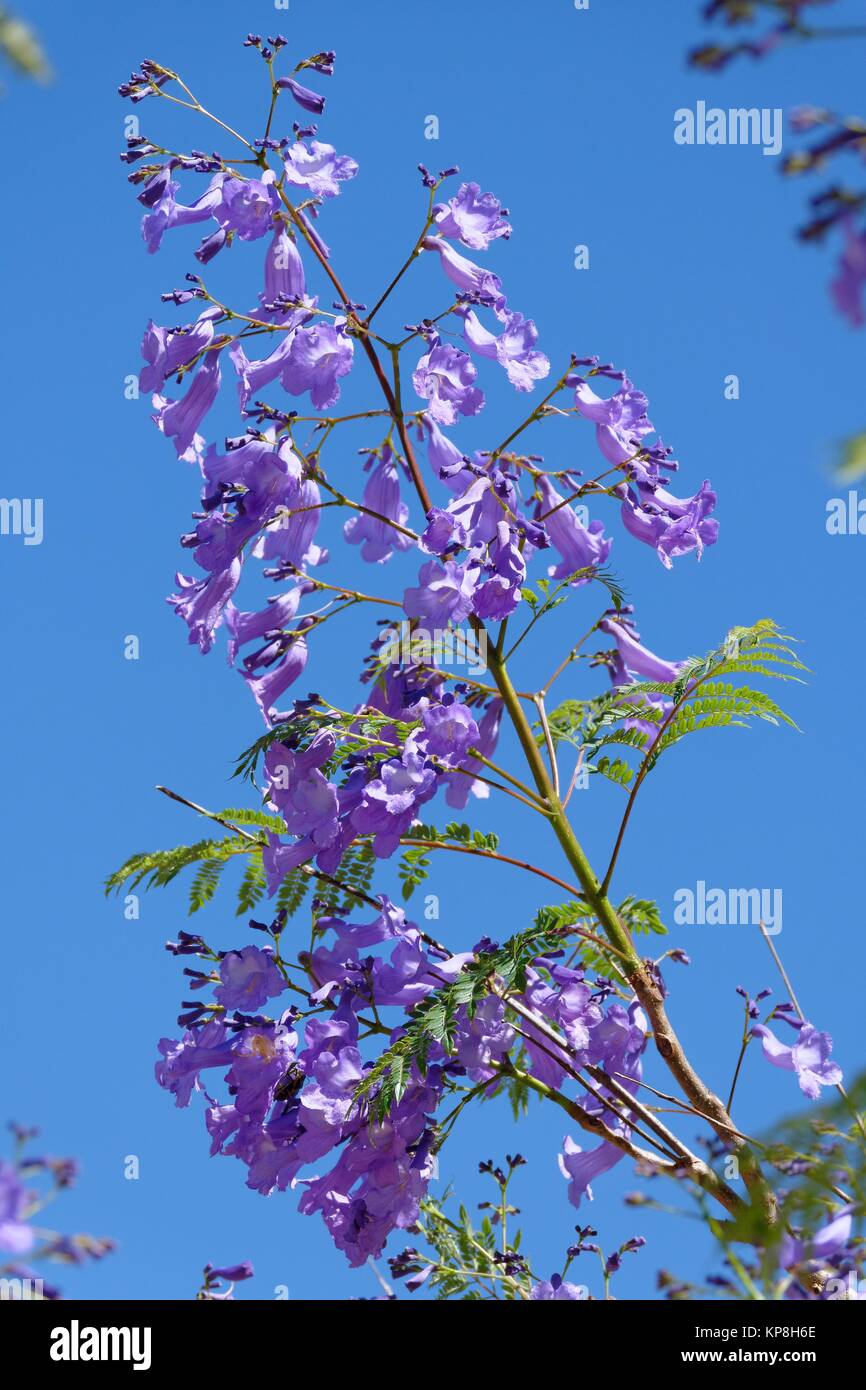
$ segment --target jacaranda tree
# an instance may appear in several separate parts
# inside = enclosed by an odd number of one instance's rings
[[[231,951],[184,930],[170,946],[187,980],[177,1035],[161,1039],[155,1077],[181,1107],[200,1105],[212,1153],[240,1160],[247,1185],[266,1196],[295,1190],[301,1213],[319,1216],[352,1267],[388,1253],[393,1277],[450,1297],[558,1300],[605,1295],[624,1254],[644,1244],[640,1237],[607,1251],[589,1225],[563,1232],[563,1267],[536,1271],[514,1232],[509,1187],[522,1158],[484,1162],[492,1196],[479,1227],[430,1188],[442,1147],[467,1107],[507,1094],[521,1124],[532,1124],[531,1099],[559,1108],[567,1132],[558,1161],[575,1209],[619,1162],[689,1193],[720,1245],[715,1285],[738,1297],[835,1297],[861,1257],[854,1229],[863,1202],[861,1088],[845,1093],[828,1036],[804,1017],[788,984],[779,1002],[743,991],[741,1058],[753,1044],[816,1105],[815,1115],[762,1138],[742,1132],[731,1112],[741,1066],[726,1097],[715,1094],[687,1056],[669,1011],[668,976],[689,958],[664,946],[661,912],[617,871],[636,799],[656,767],[683,740],[708,729],[790,720],[764,687],[804,671],[792,643],[769,618],[734,627],[706,656],[668,661],[644,645],[609,565],[612,522],[670,569],[717,542],[716,493],[701,479],[671,490],[679,466],[648,419],[648,400],[621,369],[586,355],[552,366],[500,277],[478,260],[512,233],[507,211],[483,185],[422,167],[418,236],[384,289],[346,285],[325,238],[328,206],[359,173],[355,160],[317,137],[325,99],[305,82],[333,74],[331,51],[287,64],[284,37],[246,39],[265,77],[262,133],[250,139],[203,106],[180,75],[148,59],[120,90],[132,103],[191,110],[228,151],[176,150],[167,136],[131,134],[124,156],[141,205],[146,249],[196,223],[198,269],[162,300],[187,314],[181,325],[147,324],[140,381],[164,440],[203,480],[171,604],[203,654],[225,633],[227,658],[246,683],[265,727],[238,760],[239,806],[214,811],[187,802],[212,822],[212,836],[171,850],[134,855],[107,884],[158,886],[191,869],[191,911],[211,902],[225,867],[240,860],[239,915],[273,905]],[[539,910],[502,938],[435,935],[406,916],[411,898],[430,872],[456,854],[498,864],[507,923],[507,874],[532,875]],[[611,780],[623,800],[604,863],[589,862],[571,800],[576,786],[595,777]],[[542,824],[551,852],[539,863],[461,817],[506,796]],[[483,411],[485,374],[501,372],[531,407],[491,427],[486,448],[468,453],[460,444],[460,422]],[[441,270],[441,301],[409,325],[387,321],[395,287],[406,293],[422,258]],[[554,419],[572,434],[566,448],[583,466],[546,467],[529,439]],[[251,284],[243,302],[228,303],[215,286],[226,257],[249,254]],[[209,412],[223,395],[238,396],[239,432],[222,443],[207,437]],[[545,619],[566,602],[579,610],[568,650],[549,656]],[[339,640],[341,689],[317,693],[316,652]],[[340,414],[341,381],[365,373],[369,407]],[[364,586],[340,578],[342,547],[357,547],[373,578]],[[601,1256],[601,1277],[569,1281],[571,1263],[585,1251]],[[380,871],[402,886],[395,902],[376,881]],[[286,136],[286,102],[300,109]]]

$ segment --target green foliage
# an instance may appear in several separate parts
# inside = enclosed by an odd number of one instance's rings
[[[251,853],[248,857],[247,862],[238,892],[238,900],[235,912],[235,916],[247,916],[251,914],[266,892],[266,880],[261,853]]]
[[[304,873],[301,868],[295,868],[285,876],[277,892],[274,905],[276,911],[285,911],[288,918],[294,917],[300,909],[314,881],[311,875]]]
[[[432,825],[413,825],[406,838],[428,841],[438,844],[451,844],[464,846],[480,853],[495,852],[499,844],[499,837],[494,833],[485,833],[464,823],[450,822],[443,831]],[[430,867],[429,850],[423,846],[404,848],[399,868],[403,899],[408,901],[418,886],[427,879]]]
[[[112,892],[119,893],[124,886],[133,891],[142,883],[145,890],[168,885],[185,868],[208,861],[224,862],[235,855],[249,853],[252,847],[249,841],[238,835],[220,839],[203,839],[191,845],[182,845],[172,849],[133,855],[104,881],[106,896]]]
[[[44,81],[51,77],[49,65],[38,39],[32,28],[4,8],[0,8],[0,54],[18,73]]]
[[[632,781],[632,768],[622,759],[611,760],[602,750],[614,745],[639,753],[644,774],[654,768],[662,754],[690,734],[712,728],[748,726],[754,720],[797,727],[781,707],[764,692],[720,677],[755,675],[785,680],[798,679],[795,673],[806,669],[797,657],[789,641],[771,620],[762,620],[749,628],[733,628],[721,646],[704,658],[688,659],[676,680],[667,682],[635,682],[586,701],[568,699],[550,713],[548,721],[554,743],[565,742],[583,750],[585,767],[627,788]],[[646,729],[628,728],[624,725],[639,720],[658,729],[653,740]],[[668,708],[651,701],[662,696]]]
[[[626,789],[632,780],[634,773],[630,765],[623,760],[619,759],[610,760],[607,756],[602,756],[592,766],[595,772],[602,775],[617,785]]]
[[[237,757],[233,775],[255,782],[260,761],[274,742],[282,742],[295,753],[305,750],[319,732],[326,728],[339,736],[335,755],[323,765],[322,772],[334,778],[350,755],[367,753],[373,758],[390,757],[401,751],[409,736],[418,726],[418,721],[410,722],[396,720],[392,717],[368,711],[361,714],[336,711],[324,704],[320,709],[310,709],[302,716],[294,716],[291,721],[270,728]]]
[[[508,659],[540,619],[565,602],[570,587],[576,583],[597,582],[606,588],[615,609],[619,610],[625,602],[626,594],[610,571],[588,566],[574,572],[552,586],[550,579],[544,578],[536,580],[538,593],[529,586],[522,587],[520,593],[532,610],[532,617],[522,633],[506,655]]]
[[[469,962],[455,980],[427,997],[417,1006],[407,1027],[399,1039],[381,1055],[364,1077],[355,1093],[356,1103],[368,1105],[373,1119],[383,1119],[405,1091],[413,1064],[424,1074],[431,1045],[437,1041],[448,1053],[452,1048],[457,1013],[464,1005],[470,1018],[481,1001],[490,991],[490,983],[496,978],[498,991],[521,992],[526,986],[526,969],[532,961],[548,952],[560,950],[575,926],[591,923],[593,916],[591,908],[578,899],[561,905],[543,907],[537,915],[533,926],[513,936],[504,945]],[[631,909],[638,919],[640,907],[648,921],[653,904],[635,903]],[[611,975],[611,959],[598,952],[606,975]],[[522,1107],[527,1099],[515,1094],[514,1100]]]
[[[428,1197],[421,1204],[421,1215],[418,1224],[419,1232],[431,1250],[430,1262],[435,1266],[428,1282],[439,1300],[481,1301],[499,1297],[509,1301],[523,1297],[528,1291],[532,1280],[527,1272],[506,1279],[502,1279],[503,1265],[496,1260],[498,1229],[486,1213],[478,1227],[474,1225],[466,1207],[461,1204],[453,1216],[448,1215],[447,1205],[452,1193],[447,1192],[441,1202]],[[509,1251],[517,1253],[521,1243],[521,1232],[508,1245]]]
[[[589,706],[587,702],[569,698],[548,714],[548,725],[552,740],[555,747],[562,741],[580,747],[579,734]],[[540,744],[545,740],[540,722],[533,727],[537,730],[537,738]]]
[[[216,891],[220,874],[227,861],[219,858],[206,858],[200,865],[191,883],[189,898],[189,915],[193,915],[197,911],[211,901]]]
[[[228,836],[222,839],[202,840],[193,845],[133,856],[105,881],[106,895],[143,884],[146,890],[167,885],[185,868],[197,866],[190,888],[189,913],[194,914],[214,898],[222,871],[229,860],[243,855],[246,860],[237,893],[236,916],[249,915],[266,894],[266,883],[262,859],[263,842],[239,836]],[[377,861],[368,841],[359,841],[348,849],[341,864],[339,885],[317,877],[314,870],[302,865],[288,873],[281,884],[274,902],[275,910],[284,909],[290,918],[298,912],[313,884],[322,913],[343,915],[357,908],[369,892]],[[220,814],[225,818],[277,831],[286,827],[278,818],[254,811],[229,810]]]
[[[785,1297],[789,1285],[801,1277],[799,1269],[781,1269],[782,1246],[788,1232],[797,1231],[805,1243],[844,1206],[852,1207],[855,1234],[862,1229],[866,1206],[866,1140],[861,1127],[866,1108],[866,1072],[849,1084],[848,1094],[814,1105],[779,1123],[761,1138],[758,1155],[768,1179],[774,1167],[780,1176],[775,1185],[779,1201],[776,1219],[770,1223],[761,1203],[750,1205],[732,1220],[720,1222],[705,1212],[707,1222],[734,1273],[737,1297],[778,1300]],[[854,1280],[863,1279],[866,1245],[861,1237],[854,1250]],[[812,1269],[833,1276],[836,1271],[817,1260]],[[752,1247],[752,1254],[746,1257],[740,1244]]]
[[[231,808],[220,811],[219,815],[222,820],[238,825],[251,825],[268,830],[275,834],[284,834],[286,829],[285,823],[281,817],[250,808]]]
[[[854,482],[866,474],[866,431],[845,440],[841,452],[841,459],[837,471],[838,478],[844,482]]]
[[[313,879],[317,899],[322,905],[322,911],[329,915],[344,916],[363,905],[363,895],[369,895],[377,861],[369,841],[363,840],[352,844],[344,855],[339,868],[339,879],[345,888],[320,880]]]
[[[649,934],[666,935],[667,930],[660,918],[658,906],[655,902],[628,896],[616,910],[617,915],[633,935],[645,935]]]
[[[404,849],[398,870],[401,883],[401,895],[404,901],[408,901],[418,886],[427,879],[430,867],[428,852],[425,848],[417,847]]]
[[[561,905],[543,907],[536,916],[535,924],[538,929],[564,936],[573,928],[588,930],[600,939],[598,943],[575,934],[575,950],[580,958],[580,962],[587,970],[605,975],[625,985],[621,959],[605,946],[603,931],[588,903],[577,900],[571,900]],[[633,935],[667,935],[667,929],[661,921],[657,904],[650,901],[628,897],[615,909],[618,917]]]

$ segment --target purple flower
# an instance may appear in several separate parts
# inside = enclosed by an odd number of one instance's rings
[[[272,950],[248,946],[239,951],[230,951],[222,959],[219,969],[221,984],[215,991],[215,1000],[229,1010],[236,1009],[252,1012],[263,1006],[269,998],[276,997],[286,989],[285,981],[274,960]]]
[[[447,550],[463,548],[469,544],[468,533],[455,515],[450,510],[434,507],[427,513],[427,526],[419,541],[420,548],[427,553],[441,557]]]
[[[225,604],[225,624],[230,634],[226,653],[229,666],[234,664],[238,649],[257,638],[264,637],[265,632],[281,631],[290,626],[297,612],[297,607],[310,585],[299,584],[284,594],[279,594],[269,599],[259,613],[243,613],[232,603]]]
[[[512,228],[502,215],[503,211],[498,199],[491,193],[482,193],[478,184],[469,182],[461,184],[456,195],[445,202],[437,204],[433,210],[436,229],[440,235],[459,240],[472,250],[486,250],[495,238],[510,236]]]
[[[585,1152],[568,1136],[564,1136],[563,1151],[559,1156],[559,1165],[562,1173],[569,1181],[568,1197],[572,1204],[579,1208],[582,1197],[593,1200],[591,1183],[616,1165],[624,1156],[623,1151],[606,1140],[594,1150]]]
[[[853,1206],[846,1206],[807,1240],[788,1233],[783,1236],[779,1253],[779,1265],[786,1269],[810,1260],[824,1262],[846,1251],[852,1233]]]
[[[599,622],[599,630],[614,638],[621,664],[614,676],[614,685],[625,685],[636,679],[654,682],[674,682],[679,675],[684,663],[679,661],[672,662],[662,659],[640,643],[638,633],[628,618],[621,614],[609,614]]]
[[[521,599],[521,588],[526,576],[526,561],[515,533],[505,520],[498,522],[496,539],[490,543],[488,553],[493,575],[477,589],[474,598],[474,611],[479,618],[501,621],[513,613]]]
[[[304,479],[284,504],[288,509],[283,515],[277,514],[276,518],[265,527],[263,534],[252,551],[256,558],[277,559],[287,566],[303,570],[327,562],[330,553],[315,542],[320,520],[320,489],[314,479]]]
[[[317,324],[308,328],[301,328],[295,334],[282,371],[282,385],[290,394],[301,395],[309,391],[313,407],[320,410],[329,408],[339,399],[340,391],[337,381],[351,370],[355,346],[346,331],[344,319],[337,319],[333,325]]]
[[[837,276],[830,285],[831,296],[836,307],[852,326],[861,327],[866,321],[863,303],[863,292],[866,285],[866,232],[858,232],[852,222],[848,220],[845,227],[846,242],[838,264]]]
[[[162,433],[173,439],[178,457],[192,459],[199,426],[216,399],[221,381],[219,351],[207,351],[197,369],[185,396],[178,401],[155,394],[152,401],[158,412],[152,417]]]
[[[475,296],[480,303],[494,309],[498,317],[504,320],[507,303],[499,277],[457,253],[442,237],[425,237],[422,243],[423,249],[437,252],[444,272],[460,291]]]
[[[604,538],[604,524],[598,519],[585,528],[574,510],[554,487],[548,477],[542,475],[537,482],[541,501],[537,511],[537,518],[543,524],[553,546],[563,558],[558,565],[549,567],[549,576],[562,581],[578,571],[604,565],[614,541]],[[575,581],[577,585],[588,582],[588,575]]]
[[[348,923],[336,918],[319,918],[319,930],[333,929],[357,951],[387,940],[396,940],[407,933],[410,926],[407,922],[404,911],[391,902],[386,896],[381,896],[382,909],[372,922],[364,924]]]
[[[429,1122],[425,1110],[434,1110],[438,1099],[438,1082],[431,1067],[424,1082],[412,1088],[383,1124],[361,1125],[344,1149],[335,1167],[321,1178],[312,1180],[298,1207],[304,1213],[320,1212],[335,1246],[344,1251],[352,1268],[378,1256],[392,1230],[413,1226],[419,1217],[420,1203],[437,1168],[430,1144],[423,1143]]]
[[[287,149],[284,166],[287,183],[306,191],[314,197],[322,198],[339,196],[339,183],[355,176],[359,170],[355,160],[348,156],[338,156],[333,146],[313,140],[308,147],[299,139]]]
[[[428,460],[436,475],[449,486],[466,469],[467,459],[452,441],[440,431],[435,419],[428,412],[421,418],[428,435]]]
[[[304,86],[291,77],[287,76],[277,79],[276,86],[279,88],[289,90],[296,102],[304,109],[313,114],[322,114],[325,104],[325,98]]]
[[[273,1088],[279,1082],[295,1059],[298,1040],[297,1034],[280,1021],[273,1023],[258,1021],[244,1028],[232,1049],[231,1068],[226,1074],[226,1080],[232,1091],[236,1111],[245,1120],[261,1123],[270,1109],[273,1099]]]
[[[337,791],[320,769],[334,754],[337,742],[332,734],[324,732],[316,735],[305,752],[295,753],[277,741],[271,744],[265,757],[265,768],[268,780],[268,797],[284,819],[288,833],[300,837],[309,836],[317,848],[332,844],[338,830],[338,802]]]
[[[473,415],[478,413],[484,405],[484,395],[474,383],[478,372],[467,353],[449,344],[444,344],[435,336],[427,353],[421,357],[413,374],[413,386],[419,397],[429,401],[428,413],[433,420],[446,425],[453,425],[460,415]]]
[[[672,568],[672,559],[695,550],[700,559],[705,545],[714,544],[718,538],[719,522],[709,516],[716,504],[716,494],[706,479],[698,492],[692,498],[680,499],[660,488],[639,488],[637,501],[632,490],[627,490],[621,511],[623,523],[631,535],[654,548],[666,568]]]
[[[285,691],[302,675],[307,663],[308,651],[306,640],[303,636],[297,636],[289,645],[282,660],[270,666],[264,675],[258,676],[246,672],[242,673],[266,723],[275,722],[275,709],[276,703]]]
[[[176,202],[175,195],[181,186],[167,176],[147,184],[143,194],[138,195],[142,202],[148,197],[146,204],[149,208],[142,221],[141,231],[149,252],[154,253],[159,249],[165,232],[177,226],[188,225],[203,221],[214,215],[222,196],[222,184],[226,176],[218,173],[205,192],[195,203],[189,206]],[[151,200],[151,194],[157,195]]]
[[[467,1068],[467,1075],[474,1084],[497,1075],[491,1064],[500,1061],[510,1048],[515,1038],[514,1029],[506,1022],[504,1001],[491,995],[485,998],[477,1007],[471,1018],[462,1010],[456,1025],[454,1035],[454,1048],[458,1061]]]
[[[209,308],[188,328],[169,330],[149,322],[141,343],[141,351],[147,365],[139,372],[139,387],[142,392],[151,393],[159,391],[166,380],[208,348],[214,337],[214,320],[220,313],[219,308]]]
[[[478,568],[448,560],[441,565],[432,559],[424,564],[419,571],[419,586],[405,590],[403,604],[407,615],[421,620],[435,629],[444,630],[451,623],[463,622],[472,610],[472,601],[478,578]]]
[[[556,1088],[562,1084],[567,1068],[577,1060],[588,1061],[591,1039],[602,1018],[601,1010],[593,999],[591,990],[583,981],[581,972],[556,966],[552,982],[532,967],[527,973],[527,986],[522,1001],[535,1014],[544,1018],[565,1036],[572,1051],[571,1058],[554,1044],[531,1022],[526,1022],[527,1046],[532,1073],[546,1084]]]
[[[238,1282],[254,1276],[254,1270],[250,1261],[245,1261],[240,1264],[229,1267],[208,1267],[208,1271],[213,1277],[225,1279],[234,1282]]]
[[[399,476],[394,455],[390,445],[385,445],[379,460],[373,456],[374,466],[364,489],[363,505],[370,510],[353,517],[343,525],[344,538],[351,544],[361,544],[361,558],[370,563],[385,563],[395,550],[402,551],[412,546],[412,538],[395,529],[391,522],[404,528],[409,516],[409,507],[401,500]]]
[[[427,750],[430,754],[451,762],[459,762],[469,748],[477,744],[479,737],[479,729],[468,707],[448,695],[438,704],[431,704],[425,709],[422,718]]]
[[[215,632],[222,622],[225,608],[239,582],[241,573],[241,561],[237,558],[232,560],[226,569],[210,574],[207,579],[197,580],[179,573],[175,576],[181,592],[168,596],[167,601],[187,624],[189,628],[189,641],[198,645],[201,652],[206,653],[212,648]]]
[[[224,248],[228,241],[228,231],[226,227],[220,227],[205,238],[193,254],[201,264],[206,265]]]
[[[253,360],[248,359],[241,342],[236,340],[229,349],[228,355],[238,375],[238,393],[241,409],[245,410],[250,399],[256,397],[263,387],[281,377],[286,367],[294,343],[294,333],[290,331],[278,332],[277,345],[271,353],[265,358]]]
[[[538,334],[533,320],[525,320],[520,313],[508,313],[504,320],[505,326],[502,333],[498,336],[486,330],[472,310],[464,312],[464,339],[475,354],[498,362],[505,370],[510,382],[518,391],[527,392],[533,389],[536,382],[549,374],[551,364],[545,354],[534,349]]]
[[[264,289],[260,296],[263,311],[268,315],[267,307],[281,301],[305,300],[306,292],[305,274],[302,261],[295,242],[282,222],[275,229],[274,237],[266,254],[264,276]],[[279,323],[285,321],[282,316],[274,315]]]
[[[756,1025],[752,1030],[752,1035],[760,1038],[764,1055],[773,1066],[795,1072],[801,1090],[808,1098],[814,1100],[819,1098],[821,1087],[841,1084],[843,1075],[840,1067],[829,1060],[833,1045],[832,1039],[828,1033],[817,1031],[811,1023],[804,1022],[800,1028],[795,1043],[789,1047],[782,1043],[766,1025]]]
[[[279,197],[274,186],[275,178],[273,171],[268,170],[261,180],[255,179],[226,178],[222,185],[222,199],[214,214],[223,228],[236,234],[241,240],[248,241],[255,240],[266,234],[272,227],[272,219],[279,206]]]
[[[268,831],[268,845],[263,849],[262,856],[268,894],[272,895],[277,891],[287,874],[300,865],[308,862],[316,854],[316,847],[311,837],[307,836],[291,845],[283,844],[278,837]]]
[[[20,1179],[17,1169],[7,1161],[0,1161],[0,1249],[17,1254],[21,1254],[31,1250],[35,1243],[35,1234],[24,1218],[31,1199]]]
[[[487,784],[475,777],[465,775],[466,772],[479,773],[483,765],[477,758],[470,757],[461,763],[462,772],[446,774],[444,779],[447,785],[445,801],[453,809],[464,809],[471,794],[480,799],[489,798],[490,790]],[[474,741],[477,751],[487,758],[493,757],[497,745],[503,710],[501,699],[495,698],[489,702],[479,727],[478,737]]]
[[[244,546],[270,523],[281,516],[282,509],[294,507],[300,491],[301,464],[286,438],[277,444],[272,431],[250,438],[221,456],[212,445],[208,450],[201,465],[205,481],[202,497],[203,513],[194,530],[183,538],[183,544],[194,551],[195,559],[202,567],[212,571],[226,567],[232,558],[240,555]]]
[[[530,1300],[537,1301],[553,1300],[570,1301],[580,1301],[586,1298],[585,1288],[563,1280],[559,1274],[554,1274],[549,1281],[540,1281],[534,1284],[530,1290]]]
[[[193,1090],[200,1089],[198,1075],[201,1070],[214,1067],[227,1067],[231,1064],[234,1039],[228,1035],[223,1022],[212,1021],[201,1027],[187,1030],[179,1041],[163,1038],[157,1044],[163,1059],[154,1066],[157,1083],[175,1096],[175,1102],[178,1107],[187,1107]]]
[[[475,468],[459,475],[453,480],[457,494],[447,510],[460,521],[472,546],[485,546],[499,538],[499,528],[504,519],[503,513],[516,515],[517,501],[513,483],[495,466],[489,470]]]
[[[381,762],[376,776],[365,785],[360,803],[352,815],[352,824],[359,834],[373,834],[373,850],[378,857],[385,858],[393,853],[401,837],[417,817],[419,807],[432,797],[436,789],[436,773],[423,756],[410,742],[400,757]]]
[[[625,613],[609,613],[599,624],[599,630],[613,637],[616,644],[616,654],[604,657],[613,686],[625,689],[638,681],[661,682],[675,682],[681,673],[684,663],[666,661],[640,643],[639,634]],[[646,693],[634,697],[634,701],[659,711],[655,719],[647,712],[645,717],[625,720],[625,727],[646,733],[648,740],[654,740],[659,734],[661,722],[673,705],[662,694]]]
[[[608,401],[598,397],[583,379],[575,378],[575,403],[581,415],[595,423],[597,441],[602,454],[610,464],[619,465],[629,462],[641,448],[643,438],[654,430],[646,414],[648,399],[625,377],[621,386]]]

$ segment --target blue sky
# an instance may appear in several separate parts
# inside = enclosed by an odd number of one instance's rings
[[[194,478],[123,390],[148,316],[160,317],[159,292],[181,282],[200,229],[172,234],[159,257],[148,257],[138,234],[139,209],[117,157],[127,112],[114,89],[145,55],[179,69],[206,103],[250,131],[261,125],[265,90],[259,57],[240,47],[246,30],[286,32],[297,55],[333,46],[339,57],[319,134],[358,159],[362,171],[321,224],[349,292],[371,303],[412,244],[423,212],[416,164],[455,165],[508,205],[516,234],[489,254],[513,304],[533,318],[555,370],[571,351],[615,361],[650,397],[652,418],[681,461],[678,492],[711,478],[719,494],[720,542],[698,565],[688,556],[669,574],[613,521],[612,567],[630,594],[644,640],[670,659],[710,649],[731,625],[770,615],[799,637],[812,677],[786,697],[801,730],[713,733],[672,755],[644,789],[617,872],[619,892],[657,899],[669,922],[677,888],[707,884],[782,889],[785,926],[777,942],[809,1016],[835,1034],[837,1058],[850,1076],[864,1064],[859,1037],[862,742],[837,712],[839,677],[856,691],[866,671],[856,595],[862,591],[863,537],[828,537],[824,519],[838,440],[863,427],[864,341],[833,315],[826,293],[831,258],[791,236],[807,191],[755,147],[683,147],[673,143],[674,110],[697,103],[788,108],[803,101],[855,113],[862,103],[862,48],[824,43],[709,77],[686,70],[684,52],[702,36],[695,3],[659,6],[624,0],[578,12],[569,1],[358,5],[346,0],[291,0],[290,10],[198,0],[78,9],[25,0],[57,72],[47,89],[11,81],[0,106],[3,163],[17,188],[0,227],[7,321],[4,495],[44,498],[44,543],[0,537],[4,592],[5,964],[0,992],[5,1116],[42,1126],[44,1147],[81,1158],[82,1182],[56,1210],[64,1225],[115,1236],[120,1252],[93,1270],[63,1273],[67,1292],[85,1297],[189,1297],[203,1263],[253,1259],[258,1276],[245,1295],[338,1298],[377,1292],[369,1272],[350,1273],[317,1219],[299,1217],[291,1195],[266,1200],[245,1189],[240,1164],[209,1159],[201,1114],[176,1110],[151,1077],[157,1038],[174,1032],[181,973],[161,945],[186,924],[184,887],[144,899],[137,923],[101,895],[102,878],[132,852],[197,838],[201,823],[153,792],[160,781],[211,807],[238,801],[231,760],[260,732],[255,707],[218,652],[202,660],[163,600],[182,557],[176,542],[196,501]],[[470,1205],[486,1196],[475,1163],[519,1148],[531,1162],[518,1179],[528,1248],[541,1275],[556,1270],[577,1218],[555,1166],[563,1125],[539,1106],[515,1134],[505,1105],[470,1113],[442,1154],[442,1175]],[[701,1071],[724,1093],[734,1066],[741,1018],[734,986],[778,986],[765,948],[751,927],[672,927],[671,940],[693,956],[691,970],[670,970],[672,1016]],[[442,855],[431,887],[442,899],[438,935],[463,950],[484,931],[503,938],[528,923],[545,898],[530,877]],[[588,1212],[606,1249],[637,1232],[650,1242],[620,1276],[619,1296],[649,1294],[657,1267],[698,1277],[707,1268],[705,1238],[697,1225],[624,1209],[619,1197],[637,1184],[626,1162],[600,1184]],[[735,1113],[744,1127],[761,1128],[797,1105],[794,1080],[750,1054]],[[308,685],[348,700],[369,635],[352,619],[317,652]],[[616,790],[595,785],[574,799],[576,828],[598,864],[605,860],[619,806]],[[475,821],[557,872],[556,851],[519,812],[487,802]],[[460,436],[466,447],[491,446],[525,413],[525,404],[486,374],[487,410]],[[596,616],[595,600],[581,595],[555,617],[522,668],[527,681]],[[551,467],[586,466],[594,457],[591,436],[552,422],[533,441]],[[398,326],[445,305],[435,266],[419,264],[389,320]],[[235,249],[208,274],[238,304],[259,284],[260,247]],[[212,147],[213,137],[150,100],[138,108],[144,134]],[[245,942],[245,929],[218,900],[202,923],[219,947]],[[372,404],[371,383],[356,370],[343,400]],[[355,448],[379,441],[362,430],[345,450],[345,469],[357,468]],[[140,637],[141,660],[123,660],[125,635]],[[123,1180],[127,1154],[139,1155],[141,1179]],[[590,247],[590,269],[573,269],[575,245]],[[424,140],[425,116],[439,116],[439,142]],[[724,378],[739,376],[740,399],[724,399]],[[354,553],[340,575],[362,575]]]

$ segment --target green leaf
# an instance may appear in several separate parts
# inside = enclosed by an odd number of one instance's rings
[[[204,839],[191,845],[133,855],[117,870],[106,879],[104,886],[106,897],[112,892],[119,893],[124,886],[132,890],[143,884],[145,891],[167,885],[185,868],[206,860],[225,860],[236,855],[249,853],[258,848],[240,836],[231,836],[220,840]]]
[[[406,1028],[398,1040],[382,1054],[367,1072],[355,1092],[355,1104],[368,1108],[372,1119],[381,1121],[396,1102],[399,1086],[414,1064],[424,1075],[430,1046],[434,1040],[450,1053],[458,1009],[465,1007],[470,1018],[488,992],[491,979],[497,977],[506,991],[525,989],[527,966],[538,957],[559,949],[575,923],[592,917],[592,910],[578,899],[566,904],[541,909],[533,926],[515,935],[495,951],[483,954],[468,962],[455,980],[427,997],[416,1007]],[[606,962],[606,973],[610,974],[610,963]]]
[[[846,439],[842,446],[840,463],[837,469],[837,477],[843,482],[853,482],[866,475],[866,431]]]
[[[238,892],[238,900],[235,916],[245,916],[252,912],[266,892],[266,881],[261,852],[249,856],[242,880]]]
[[[192,915],[211,900],[215,894],[221,872],[225,866],[226,859],[205,859],[201,864],[190,885],[188,913]]]

